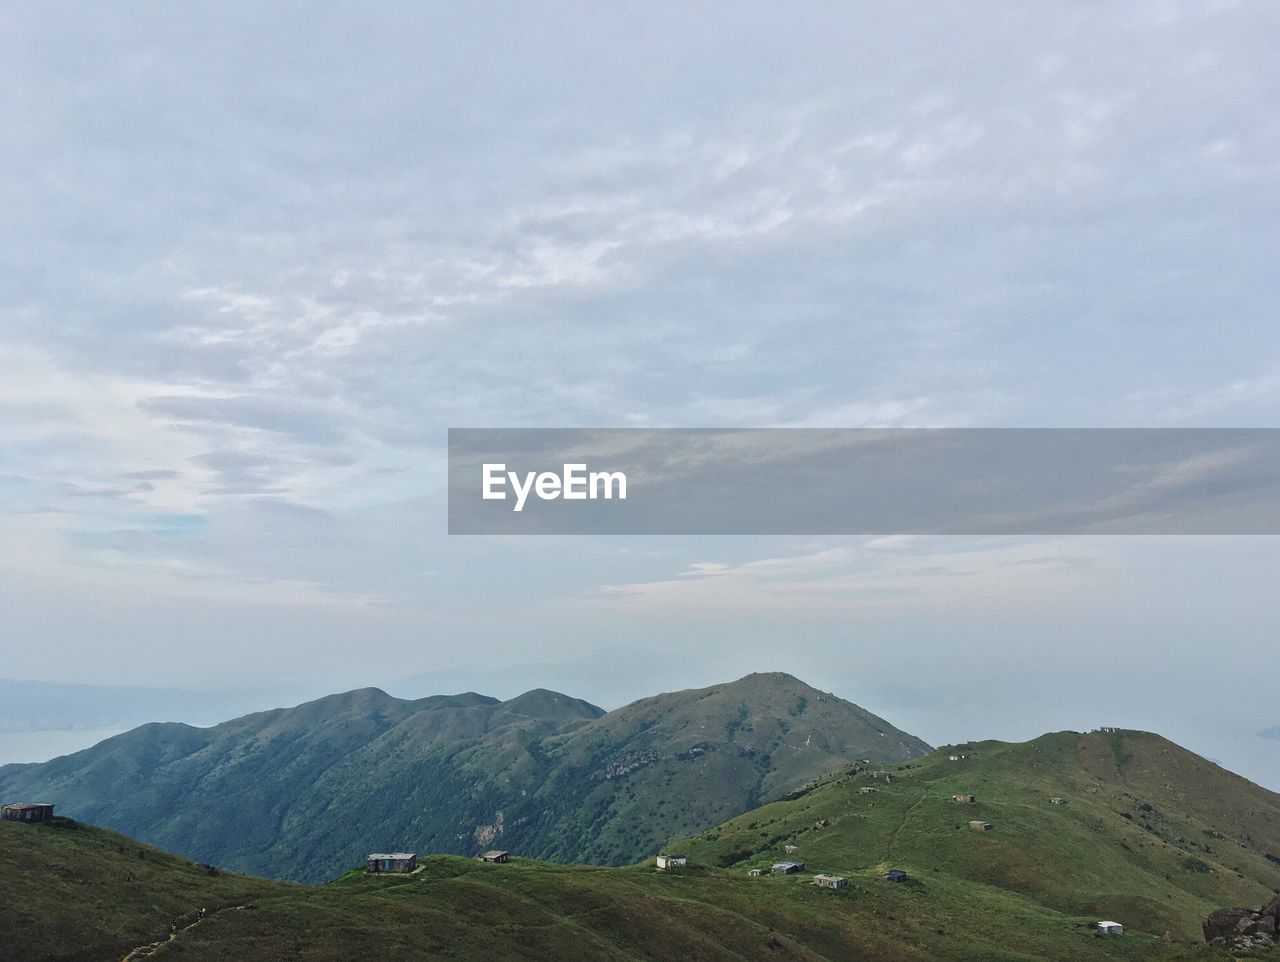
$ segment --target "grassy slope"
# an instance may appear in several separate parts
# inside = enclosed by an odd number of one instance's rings
[[[768,959],[962,960],[1174,958],[1151,937],[1097,938],[1086,920],[1068,918],[1027,900],[946,878],[900,887],[863,874],[849,891],[828,892],[799,879],[747,879],[739,873],[694,868],[678,874],[655,873],[651,867],[603,868],[523,861],[495,867],[448,855],[431,857],[417,876],[371,878],[358,871],[316,888],[217,874],[93,827],[0,825],[0,881],[10,896],[0,902],[0,943],[25,961],[119,959],[132,947],[164,939],[174,917],[187,924],[202,905],[213,913],[152,954],[154,959],[337,962],[369,957],[384,959]]]
[[[380,959],[526,959],[820,959],[911,960],[1119,959],[1174,955],[1148,935],[1106,940],[1094,935],[1087,920],[1069,918],[1006,894],[980,892],[953,880],[898,887],[866,876],[848,891],[828,892],[799,879],[750,879],[715,870],[693,869],[676,876],[653,872],[652,867],[617,869],[566,866],[519,861],[503,866],[483,866],[457,858],[436,857],[417,878],[395,880],[345,878],[306,897],[263,901],[255,912],[226,915],[178,942],[156,958],[210,960],[224,957],[336,962],[350,958],[354,945],[377,944]]]
[[[934,886],[956,882],[1014,893],[1063,913],[1123,921],[1128,928],[1195,942],[1204,916],[1217,906],[1262,904],[1280,883],[1280,866],[1264,858],[1280,852],[1280,798],[1158,737],[1140,733],[1115,735],[1059,733],[1017,745],[986,741],[954,750],[967,757],[951,763],[948,748],[906,767],[895,767],[888,785],[868,772],[831,778],[793,800],[776,803],[728,822],[716,831],[680,843],[696,861],[733,867],[738,872],[782,858],[782,845],[794,843],[811,870],[855,874],[889,862]],[[971,818],[994,823],[991,833],[974,833],[966,827]],[[976,793],[977,804],[961,806],[951,799],[957,793]],[[1068,798],[1066,806],[1050,805],[1052,795]],[[861,794],[862,786],[877,786],[876,794]]]
[[[656,873],[649,865],[615,869],[518,860],[500,867],[449,856],[427,858],[416,876],[372,878],[356,871],[317,889],[215,874],[99,829],[0,825],[0,885],[35,896],[0,901],[0,944],[20,946],[23,959],[113,957],[86,947],[119,949],[164,937],[173,917],[201,906],[253,906],[222,911],[179,935],[153,958],[333,961],[376,955],[386,959],[863,959],[867,960],[1218,959],[1226,954],[1199,944],[1198,922],[1215,906],[1259,903],[1280,880],[1280,868],[1263,856],[1278,849],[1279,798],[1154,736],[1128,733],[1118,736],[1057,734],[1019,746],[991,742],[963,747],[962,762],[948,762],[948,749],[898,768],[888,785],[868,772],[839,774],[685,843],[694,865],[679,874]],[[777,859],[792,841],[811,868],[847,874],[852,885],[839,893],[817,888],[806,878],[748,877],[745,870]],[[1100,938],[1092,925],[1102,915],[1127,923],[1124,938]],[[895,886],[880,876],[887,862],[912,872],[913,882]],[[996,830],[982,835],[962,827],[971,817],[990,819]],[[978,794],[978,804],[961,807],[949,798],[960,791]],[[1048,804],[1052,794],[1070,799],[1064,808]],[[874,796],[859,793],[863,784],[880,788]]]
[[[175,919],[190,920],[200,910],[242,904],[269,895],[291,895],[302,887],[216,871],[140,844],[118,833],[60,818],[51,825],[32,826],[0,821],[0,882],[4,895],[0,902],[0,957],[9,958],[6,949],[25,962],[47,958],[85,960],[118,959],[135,946],[164,936]]]

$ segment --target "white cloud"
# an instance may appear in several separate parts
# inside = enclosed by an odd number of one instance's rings
[[[1096,552],[1082,552],[1073,539],[1024,541],[1004,539],[962,540],[926,537],[909,542],[874,538],[851,545],[840,545],[735,563],[703,561],[693,563],[675,577],[652,581],[604,584],[577,605],[605,608],[616,615],[676,617],[710,621],[726,611],[741,615],[799,616],[876,611],[933,612],[989,606],[998,607],[1005,616],[1014,609],[1045,608],[1077,596],[1090,585],[1101,586],[1106,576],[1098,570]],[[885,547],[898,549],[886,556]]]

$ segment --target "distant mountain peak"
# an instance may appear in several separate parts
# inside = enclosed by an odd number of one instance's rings
[[[572,697],[562,693],[543,688],[536,688],[521,694],[501,703],[502,710],[514,714],[522,714],[544,719],[595,719],[605,714],[604,710],[584,700]]]
[[[798,687],[812,689],[812,687],[792,674],[778,671],[770,672],[753,672],[719,687],[753,687],[757,686]]]
[[[289,710],[338,707],[345,708],[398,704],[401,700],[376,687],[364,687],[322,696],[300,704]]]

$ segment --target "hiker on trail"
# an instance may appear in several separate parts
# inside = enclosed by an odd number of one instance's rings
[[[207,913],[207,909],[202,907],[199,914],[200,919],[204,919]]]

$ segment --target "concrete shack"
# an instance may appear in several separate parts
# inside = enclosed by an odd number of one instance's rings
[[[983,832],[992,830],[994,826],[991,823],[980,820],[970,820],[968,826],[971,830],[976,831]]]
[[[406,873],[414,871],[417,867],[415,853],[396,852],[398,853],[373,853],[367,856],[366,871],[372,873]]]
[[[503,850],[491,850],[476,856],[477,860],[488,863],[505,863],[509,861],[510,852]]]
[[[891,869],[887,872],[885,877],[888,881],[896,883],[902,883],[908,881],[908,873],[902,870],[895,869]]]
[[[39,823],[52,821],[53,817],[54,807],[53,803],[14,803],[4,805],[0,812],[0,816],[4,820],[31,823]]]
[[[771,868],[772,874],[779,875],[785,875],[801,873],[805,870],[805,862],[790,860],[785,860],[773,864]]]
[[[656,856],[655,862],[656,866],[659,870],[668,871],[678,867],[684,867],[687,863],[687,857],[682,854],[660,854]]]
[[[1105,935],[1123,935],[1123,925],[1117,922],[1111,921],[1099,921],[1097,924],[1098,931]]]
[[[972,794],[957,794],[953,796],[953,802],[961,804],[974,804],[976,801],[976,796]]]
[[[867,795],[874,794],[878,792],[878,788],[869,786],[864,786],[859,788],[860,794]]]
[[[848,883],[847,879],[843,877],[827,874],[818,874],[814,876],[814,883],[819,886],[834,889],[838,889],[847,887]]]

